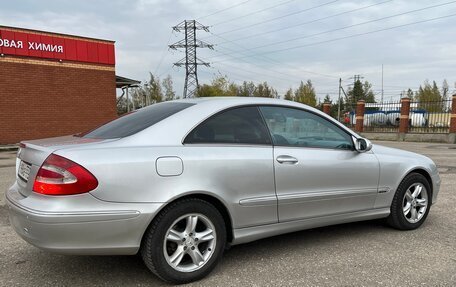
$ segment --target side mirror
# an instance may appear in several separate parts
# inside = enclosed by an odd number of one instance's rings
[[[360,153],[370,151],[372,148],[372,144],[368,139],[364,138],[355,138],[354,140],[355,146],[355,150]]]

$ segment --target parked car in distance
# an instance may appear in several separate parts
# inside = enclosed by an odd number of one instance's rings
[[[6,194],[12,226],[21,237],[38,248],[63,254],[98,255],[131,255],[139,252],[148,268],[161,279],[174,283],[185,283],[203,278],[216,266],[226,246],[239,244],[294,231],[347,222],[385,218],[392,227],[403,230],[417,229],[425,220],[439,192],[440,180],[436,165],[426,156],[373,144],[316,109],[294,102],[274,99],[233,97],[210,99],[205,98],[179,100],[156,104],[133,112],[84,134],[23,142],[17,156],[17,179]]]

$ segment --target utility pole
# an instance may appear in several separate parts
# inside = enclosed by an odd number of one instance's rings
[[[343,87],[341,85],[340,88],[344,95],[346,100],[346,103],[348,103],[348,96],[345,91]]]
[[[197,65],[202,65],[210,67],[208,62],[204,62],[197,58],[196,51],[197,53],[197,48],[208,48],[213,49],[213,45],[209,44],[197,39],[196,36],[197,30],[203,30],[209,33],[209,28],[194,20],[186,20],[171,28],[175,31],[179,32],[184,31],[185,35],[185,38],[169,46],[170,49],[176,50],[179,48],[185,48],[185,57],[178,62],[174,63],[174,65],[180,67],[185,65],[186,71],[185,83],[184,87],[183,96],[185,98],[194,96],[198,89]]]
[[[342,80],[340,77],[339,81],[339,85],[338,98],[338,112],[337,119],[340,123],[341,104],[341,86]]]
[[[126,89],[126,93],[127,105],[127,112],[130,112],[129,96],[129,90],[127,85]]]
[[[353,76],[354,82],[354,86],[356,82],[359,81],[360,81],[360,79],[364,78],[359,75],[355,75]]]
[[[382,80],[381,85],[381,102],[383,105],[384,94],[383,79],[384,79],[383,74],[383,63],[382,65],[382,69],[381,82]]]

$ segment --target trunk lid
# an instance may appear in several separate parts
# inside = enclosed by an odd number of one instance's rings
[[[20,193],[25,197],[29,196],[32,192],[35,177],[39,169],[48,156],[54,152],[62,149],[85,145],[89,145],[116,140],[114,139],[107,139],[109,140],[100,139],[82,138],[71,135],[67,136],[26,141],[21,142],[17,155],[16,164],[16,180],[18,184]]]

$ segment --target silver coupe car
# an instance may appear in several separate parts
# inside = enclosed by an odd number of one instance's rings
[[[183,283],[197,280],[207,275],[221,258],[226,247],[298,230],[356,221],[383,218],[394,228],[405,230],[418,228],[425,220],[438,194],[441,181],[435,163],[425,156],[372,144],[332,118],[313,108],[294,102],[274,99],[233,97],[212,99],[189,99],[160,103],[133,112],[83,134],[22,142],[17,157],[17,180],[6,193],[11,224],[22,238],[38,248],[64,254],[89,255],[127,255],[140,253],[147,267],[161,279],[174,283]]]

